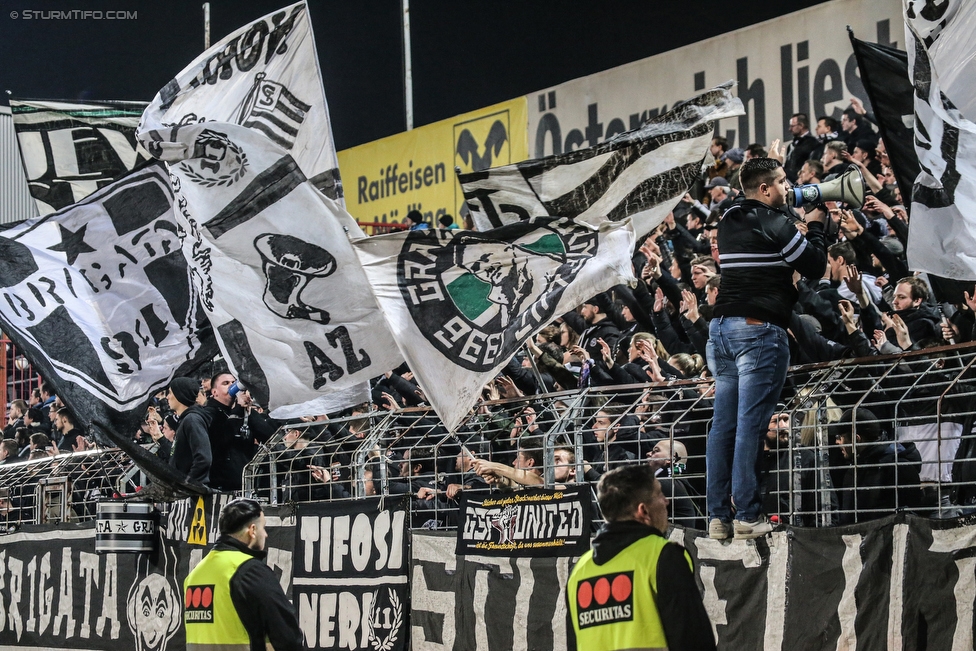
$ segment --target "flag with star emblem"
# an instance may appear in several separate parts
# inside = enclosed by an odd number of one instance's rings
[[[149,455],[131,439],[145,413],[146,403],[176,375],[184,375],[217,353],[211,329],[198,300],[182,250],[168,173],[163,163],[154,163],[105,187],[65,210],[4,228],[0,233],[0,328],[30,360],[87,429],[104,435],[142,463]]]
[[[482,231],[534,217],[554,216],[570,218],[596,226],[605,221],[632,220],[638,236],[645,235],[658,226],[700,175],[717,120],[743,114],[742,102],[731,95],[732,81],[676,105],[670,111],[649,120],[637,129],[620,134],[597,146],[457,176],[476,227]]]

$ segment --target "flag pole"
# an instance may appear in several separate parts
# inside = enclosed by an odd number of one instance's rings
[[[202,6],[204,13],[204,50],[208,50],[210,47],[210,2],[205,2]]]
[[[409,6],[409,0],[401,0],[402,12],[403,44],[404,80],[405,115],[406,123],[406,130],[412,130],[414,125],[412,81],[412,69],[410,35]]]

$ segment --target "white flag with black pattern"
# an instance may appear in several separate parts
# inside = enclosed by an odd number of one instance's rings
[[[432,406],[447,428],[456,428],[480,397],[482,389],[527,341],[559,315],[579,306],[585,299],[619,284],[634,282],[630,257],[636,240],[630,222],[605,222],[599,229],[562,218],[535,218],[485,232],[436,229],[404,232],[359,239],[354,244],[372,288],[396,338],[396,342]]]
[[[911,2],[906,6],[906,39],[910,75],[915,88],[915,147],[921,169],[913,187],[907,252],[909,268],[957,280],[976,280],[976,129],[975,116],[965,114],[976,106],[976,93],[971,78],[963,75],[976,61],[976,42],[973,38],[972,26],[976,20],[976,3],[948,0],[943,3],[923,7]]]
[[[29,189],[41,216],[70,206],[148,161],[150,157],[135,138],[136,127],[146,106],[145,102],[104,102],[100,103],[11,100],[10,107]]]
[[[126,176],[63,211],[18,224],[0,231],[0,327],[28,357],[86,428],[97,420],[131,443],[131,435],[144,416],[146,403],[156,392],[166,388],[174,374],[185,374],[217,353],[209,323],[201,310],[182,250],[174,211],[169,176],[163,163],[155,163]]]
[[[341,202],[342,191],[328,108],[322,86],[308,9],[304,1],[272,13],[235,31],[200,55],[164,87],[145,111],[139,128],[140,136],[153,155],[164,160],[182,160],[192,155],[180,150],[180,139],[174,135],[176,126],[206,122],[236,123],[261,133],[289,153],[312,183],[326,195]]]
[[[173,132],[187,159],[169,163],[178,206],[178,219],[184,235],[183,251],[191,266],[194,280],[227,362],[258,403],[270,407],[275,418],[326,413],[369,400],[368,381],[403,362],[346,233],[354,218],[315,188],[294,158],[260,132],[236,124],[207,123],[183,126]]]
[[[661,222],[699,176],[713,135],[715,120],[744,114],[741,101],[731,95],[732,81],[677,105],[669,111],[648,121],[638,129],[623,133],[594,147],[457,176],[477,230],[482,231],[533,217],[551,216],[566,217],[597,226],[604,221],[620,221],[631,218],[638,237],[647,234]]]

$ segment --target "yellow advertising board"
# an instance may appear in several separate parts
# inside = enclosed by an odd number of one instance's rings
[[[477,171],[524,160],[528,157],[527,132],[527,106],[525,96],[444,120],[337,153],[347,209],[370,233],[375,231],[370,224],[403,223],[408,212],[415,209],[423,213],[429,225],[434,227],[438,218],[449,213],[460,226],[459,213],[464,201],[454,170],[457,166],[463,172]]]

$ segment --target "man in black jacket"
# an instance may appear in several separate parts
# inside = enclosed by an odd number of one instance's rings
[[[707,347],[708,366],[715,377],[714,417],[707,441],[707,504],[710,537],[724,540],[734,531],[735,538],[747,539],[766,534],[773,529],[763,515],[759,473],[763,439],[785,381],[789,360],[789,344],[786,330],[799,293],[793,283],[794,270],[809,278],[821,278],[826,267],[825,211],[810,211],[804,224],[785,208],[789,184],[780,162],[767,158],[756,158],[744,163],[740,177],[745,199],[736,202],[719,223],[718,244],[722,272],[720,289],[713,313]],[[732,500],[737,508],[733,524]]]
[[[830,427],[845,459],[851,465],[845,472],[840,492],[840,524],[849,524],[882,518],[898,510],[918,508],[922,503],[919,473],[922,458],[912,442],[902,443],[887,440],[877,416],[868,409],[859,408],[845,411],[840,420]]]
[[[214,454],[210,473],[211,487],[217,491],[233,492],[241,489],[244,466],[253,458],[257,448],[255,441],[262,443],[267,442],[277,429],[273,421],[252,404],[250,396],[245,390],[239,390],[232,395],[230,389],[236,385],[236,379],[232,374],[225,372],[216,374],[211,380],[210,394],[206,403],[212,418],[208,433]]]
[[[567,586],[567,601],[569,622],[567,648],[585,651],[631,648],[666,648],[672,651],[710,651],[716,648],[713,630],[696,583],[690,555],[680,546],[663,538],[667,528],[667,501],[651,468],[646,465],[633,465],[614,469],[602,477],[597,488],[599,505],[607,522],[594,539],[590,551],[585,553],[574,568]],[[592,596],[601,582],[612,580],[614,601]],[[649,565],[653,565],[653,574],[648,576]]]
[[[602,354],[602,348],[598,340],[603,339],[613,351],[620,336],[620,329],[609,315],[613,307],[610,297],[605,293],[601,293],[584,302],[578,315],[574,311],[563,317],[574,330],[581,333],[578,345],[585,350],[594,359],[600,358]]]
[[[267,647],[279,651],[301,651],[305,650],[304,639],[294,607],[288,600],[275,574],[265,562],[267,535],[265,517],[260,505],[254,500],[240,499],[228,503],[221,512],[218,523],[221,536],[214,547],[186,579],[184,589],[187,599],[185,606],[186,638],[188,651],[225,647],[232,648],[239,643],[238,634],[246,634],[251,651],[264,651]],[[211,602],[202,608],[197,600],[198,589]],[[231,604],[221,603],[217,600],[229,592]]]
[[[171,466],[184,475],[187,481],[209,486],[212,452],[208,431],[212,418],[211,412],[206,408],[195,403],[200,391],[199,382],[190,378],[183,377],[172,380],[167,396],[170,408],[176,413],[179,419],[179,424],[173,444],[173,451],[169,462]]]
[[[793,140],[787,147],[784,168],[790,181],[796,184],[800,170],[805,162],[810,158],[812,153],[817,149],[820,143],[816,137],[810,133],[808,116],[803,113],[795,113],[790,119],[789,125]]]

